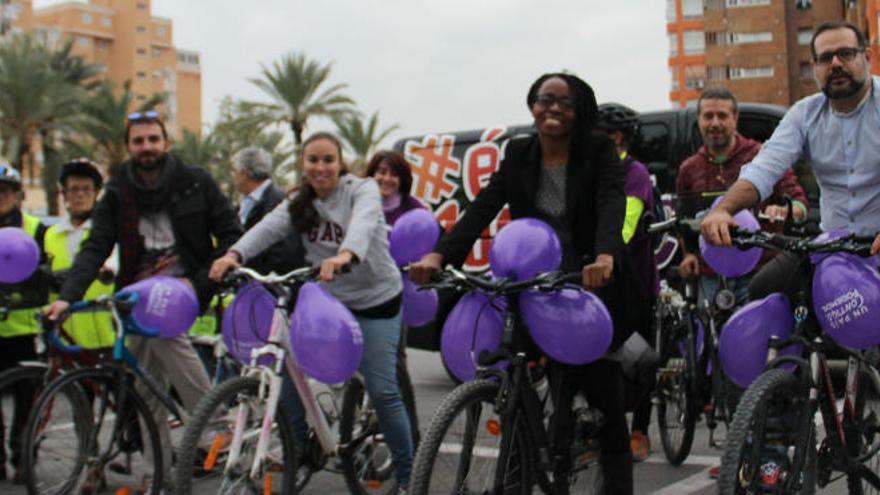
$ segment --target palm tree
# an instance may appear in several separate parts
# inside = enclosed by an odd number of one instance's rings
[[[378,123],[379,112],[375,111],[371,116],[368,122],[364,123],[363,119],[358,115],[342,116],[334,120],[339,135],[352,153],[350,164],[353,172],[361,172],[376,146],[395,130],[399,129],[399,125],[395,124],[380,131]]]
[[[293,135],[295,149],[298,150],[303,138],[303,133],[309,118],[319,116],[334,118],[351,112],[354,101],[342,92],[348,86],[342,83],[326,87],[330,74],[332,64],[323,65],[316,61],[307,59],[305,55],[293,53],[283,56],[281,60],[274,62],[270,68],[261,65],[262,71],[261,78],[253,78],[249,80],[267,94],[273,103],[250,102],[245,105],[251,109],[257,111],[264,124],[273,124],[280,123],[289,125]]]
[[[37,160],[36,149],[43,148],[44,156],[54,156],[52,148],[63,135],[73,130],[78,116],[78,107],[85,93],[84,82],[98,73],[97,65],[88,64],[71,55],[71,40],[55,52],[28,35],[16,35],[13,39],[0,45],[0,135],[3,141],[2,151],[20,171],[28,163],[28,177],[34,178],[34,166]],[[41,176],[46,193],[50,213],[56,213],[57,170],[50,167],[43,169]]]
[[[126,125],[126,118],[132,106],[134,95],[131,91],[131,81],[126,81],[122,87],[122,91],[116,96],[113,82],[105,80],[99,83],[82,103],[81,114],[82,118],[78,123],[78,130],[90,140],[93,148],[97,149],[103,160],[112,168],[126,160],[128,155],[124,140]],[[154,94],[136,107],[134,111],[142,111],[154,108],[165,101],[166,95],[162,94]]]

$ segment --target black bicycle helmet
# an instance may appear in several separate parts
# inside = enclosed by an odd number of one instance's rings
[[[62,187],[64,187],[67,177],[72,176],[78,176],[91,178],[95,183],[96,190],[100,190],[103,184],[103,178],[97,165],[87,158],[77,158],[66,162],[62,166],[59,182]]]
[[[638,113],[626,106],[618,103],[605,103],[598,106],[598,111],[599,117],[597,127],[601,129],[610,130],[621,130],[629,132],[634,135],[638,129]]]
[[[20,172],[9,164],[4,162],[0,162],[0,182],[11,184],[15,187],[16,190],[21,190],[22,184],[21,176]]]

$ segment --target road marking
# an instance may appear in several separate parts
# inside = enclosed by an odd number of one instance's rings
[[[720,464],[720,456],[706,455],[699,455],[691,454],[686,459],[682,465],[703,466],[708,467]],[[653,464],[669,464],[669,463],[665,456],[661,454],[655,453],[642,462]]]
[[[499,449],[495,448],[475,446],[473,450],[473,454],[478,457],[498,458]],[[444,443],[440,445],[439,453],[448,454],[460,454],[462,450],[462,445],[460,444]]]
[[[667,486],[660,490],[652,492],[655,495],[677,495],[687,493],[694,493],[709,487],[715,484],[716,480],[710,478],[708,474],[708,469],[705,469],[687,478]]]

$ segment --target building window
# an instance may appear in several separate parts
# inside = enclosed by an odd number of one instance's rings
[[[103,16],[105,17],[102,17],[101,23],[103,27],[111,27],[112,25],[112,18],[108,16]]]
[[[145,55],[146,53],[146,49],[142,48],[137,48],[136,51],[137,54],[140,55]]]
[[[727,36],[727,32],[705,32],[706,44],[707,46],[722,45],[726,44]]]
[[[684,54],[688,55],[695,54],[701,54],[705,52],[705,35],[703,31],[691,30],[687,30],[683,32]]]
[[[713,66],[708,68],[707,72],[708,80],[713,81],[719,81],[727,79],[727,67],[723,66]]]
[[[684,19],[689,19],[702,18],[704,13],[703,10],[703,0],[682,0],[681,4],[682,6],[682,15]]]
[[[154,58],[158,58],[162,56],[162,50],[159,48],[154,47],[151,49],[152,57]]]
[[[726,0],[726,7],[730,8],[743,7],[761,6],[766,5],[770,5],[771,0]]]
[[[140,25],[136,27],[136,31],[139,33],[142,33],[146,32],[146,27]]]
[[[728,42],[732,44],[759,43],[764,42],[771,42],[773,37],[771,32],[754,32],[752,33],[729,33]]]
[[[678,33],[668,33],[669,43],[669,50],[670,56],[678,56]]]
[[[91,45],[91,41],[89,37],[83,36],[77,36],[77,44],[81,47],[86,48],[90,46]]]
[[[97,50],[102,51],[106,51],[108,50],[110,46],[110,42],[106,40],[98,39],[96,40],[95,41],[95,46]]]
[[[685,86],[689,89],[701,89],[705,87],[706,75],[706,67],[703,65],[693,65],[685,67]]]
[[[163,26],[157,26],[156,28],[156,32],[157,36],[161,37],[165,37],[166,33],[166,28]]]
[[[138,2],[137,5],[137,9],[140,10],[147,10],[148,7],[146,3],[144,2]]]
[[[808,28],[798,29],[797,40],[799,45],[809,45],[812,39],[812,29]]]
[[[729,75],[730,79],[766,78],[774,76],[774,69],[771,65],[770,67],[731,67],[729,70]]]
[[[146,96],[144,95],[138,94],[136,97],[137,100],[140,101],[144,101],[146,100]]]
[[[107,72],[108,68],[106,64],[104,63],[98,63],[97,65],[96,63],[97,70],[99,73],[103,73]]]
[[[142,71],[137,71],[136,74],[139,79],[147,78],[146,77],[146,73]]]
[[[671,91],[678,91],[680,87],[679,85],[679,81],[677,68],[670,68]]]
[[[162,71],[159,69],[155,69],[152,74],[154,79],[161,79],[162,77]]]
[[[88,12],[83,12],[81,15],[81,22],[84,24],[91,24],[92,22],[92,14]]]
[[[676,7],[676,0],[666,0],[666,16],[667,22],[675,22],[677,18]]]
[[[812,79],[813,77],[812,64],[809,62],[800,62],[799,67],[799,74],[802,79]]]

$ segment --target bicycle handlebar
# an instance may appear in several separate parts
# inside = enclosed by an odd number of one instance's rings
[[[264,284],[275,285],[284,285],[302,283],[314,280],[320,272],[320,267],[301,267],[281,275],[271,272],[268,274],[262,274],[250,268],[242,266],[228,271],[225,275],[221,283],[225,287],[236,288],[240,285],[248,280],[253,280]],[[342,266],[341,274],[350,272],[351,268],[350,263]]]
[[[797,237],[771,233],[764,231],[745,231],[740,229],[730,228],[732,244],[741,249],[756,247],[787,251],[800,254],[845,252],[864,257],[870,256],[870,250],[875,237],[869,236],[859,236],[852,234],[834,239],[823,241],[817,241],[812,237]]]
[[[549,291],[561,289],[565,283],[575,282],[580,283],[583,275],[579,272],[566,273],[557,271],[541,273],[532,278],[520,281],[512,281],[506,278],[496,279],[490,279],[480,275],[475,275],[450,267],[432,275],[432,282],[424,286],[428,288],[450,288],[460,291],[479,289],[489,293],[506,294],[518,293],[530,288]]]

